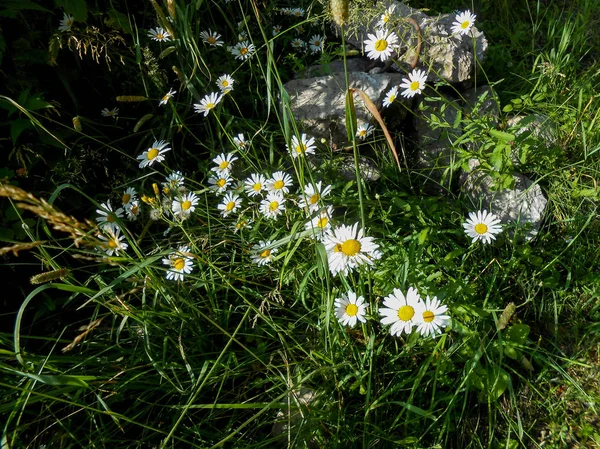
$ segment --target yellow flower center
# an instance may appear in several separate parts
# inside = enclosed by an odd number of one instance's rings
[[[263,258],[268,258],[270,255],[271,254],[271,250],[270,249],[266,249],[260,253],[260,256]]]
[[[367,132],[367,130],[365,129],[361,129],[359,132],[359,136],[362,137],[366,136]],[[391,98],[389,99],[392,101],[394,101]]]
[[[219,168],[222,170],[224,170],[228,168],[230,164],[227,160],[223,161],[219,164]]]
[[[321,42],[317,40],[313,42],[313,45],[317,47],[320,47],[321,46]]]
[[[415,313],[414,309],[412,306],[404,305],[405,306],[401,306],[398,310],[398,318],[402,321],[410,321],[413,317]]]
[[[434,313],[431,311],[427,311],[423,312],[423,320],[428,323],[433,321],[435,317]]]
[[[303,144],[301,143],[296,146],[295,151],[300,154],[304,153],[306,150],[306,146]]]
[[[272,201],[269,205],[269,209],[271,212],[276,211],[279,207],[279,202],[277,201]]]
[[[116,241],[115,243],[115,240],[109,240],[107,243],[109,248],[115,249],[118,245]]]
[[[322,217],[317,221],[316,226],[319,228],[324,228],[327,226],[328,222],[328,218],[326,217]]]
[[[390,15],[386,14],[385,16],[384,14],[382,21],[383,23],[387,23],[389,20],[390,19]]]
[[[314,193],[309,199],[309,204],[313,205],[317,203],[320,199],[320,197],[319,193]]]
[[[161,33],[157,33],[156,38],[160,40],[164,38],[164,35]]]
[[[107,222],[111,223],[114,222],[115,222],[116,218],[113,213],[108,213],[106,217]]]
[[[207,103],[205,107],[207,111],[208,110],[209,110],[215,107],[215,103],[211,102],[210,102],[208,103]]]
[[[227,210],[225,211],[230,211],[235,207],[236,203],[233,201],[229,201],[231,202],[228,202],[225,209]]]
[[[260,192],[262,188],[262,184],[259,182],[258,182],[253,185],[253,190],[256,192]]]
[[[183,258],[177,258],[177,259],[173,261],[173,266],[176,270],[180,271],[184,268],[185,264],[185,262]]]
[[[361,245],[359,241],[354,239],[349,239],[344,242],[341,246],[341,250],[345,255],[350,257],[355,255],[359,253],[361,249]]]
[[[348,304],[346,307],[345,311],[348,316],[353,316],[357,315],[359,309],[358,308],[355,304]]]
[[[208,43],[211,44],[215,44],[216,42],[216,41],[215,37],[211,36],[209,36],[207,40]]]
[[[241,221],[236,224],[236,228],[239,229],[240,229],[245,226],[247,222],[245,221],[247,220],[243,220]]]
[[[147,153],[147,158],[148,160],[152,160],[158,156],[159,152],[159,150],[155,148],[151,148]]]
[[[284,184],[283,180],[277,180],[273,185],[274,189],[278,190],[283,188],[285,184]]]
[[[482,223],[477,223],[479,224],[475,225],[475,232],[479,234],[485,234],[488,230],[488,228],[486,224]]]
[[[226,185],[226,180],[223,178],[219,179],[216,183],[216,185],[220,188],[221,188]]]
[[[420,86],[420,83],[417,81],[413,81],[412,83],[411,81],[409,88],[413,91],[418,90]]]
[[[188,210],[190,209],[192,205],[191,201],[187,200],[188,201],[184,201],[181,205],[182,210]]]
[[[461,22],[461,28],[463,29],[467,29],[469,27],[470,23],[468,20]]]
[[[131,195],[127,193],[122,196],[122,203],[124,204],[128,204],[131,199]]]
[[[389,98],[389,103],[393,103],[395,101],[396,95],[397,94],[391,94]],[[366,135],[366,130],[365,133]]]
[[[229,86],[229,82],[227,80],[223,80],[221,84],[223,87],[227,87]]]
[[[137,206],[133,206],[131,209],[131,214],[133,215],[137,215],[139,211],[139,207]]]
[[[248,53],[248,49],[244,47],[245,48],[241,48],[240,51],[240,55],[246,55],[244,54]]]
[[[162,102],[167,102],[170,97],[168,94],[164,96],[163,96],[162,100],[164,101]]]
[[[381,52],[385,50],[388,46],[388,44],[387,40],[383,39],[379,39],[381,40],[377,40],[374,47],[376,51]]]

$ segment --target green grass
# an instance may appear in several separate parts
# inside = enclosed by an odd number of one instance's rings
[[[538,237],[527,243],[511,225],[490,245],[472,244],[461,227],[473,206],[463,196],[432,194],[419,170],[397,167],[382,132],[353,151],[370,152],[381,166],[382,179],[373,183],[342,179],[327,142],[316,142],[318,159],[290,158],[286,148],[292,136],[303,132],[291,115],[282,85],[321,56],[290,51],[290,42],[301,24],[307,35],[327,32],[324,61],[335,57],[342,40],[329,32],[326,9],[318,1],[301,5],[311,14],[300,21],[277,14],[283,3],[180,3],[171,26],[180,40],[169,43],[148,42],[147,29],[166,23],[150,5],[143,11],[113,5],[106,10],[88,9],[99,17],[128,18],[132,34],[123,31],[129,50],[113,49],[124,57],[124,65],[80,61],[82,74],[103,80],[103,93],[145,96],[151,101],[119,102],[119,119],[99,119],[99,114],[72,109],[69,102],[50,103],[64,94],[61,86],[35,97],[55,113],[22,106],[5,117],[13,128],[29,123],[13,140],[14,151],[5,168],[8,179],[57,207],[45,209],[49,222],[17,207],[15,194],[1,204],[5,245],[43,240],[23,266],[7,255],[3,263],[19,274],[68,269],[42,285],[20,285],[22,296],[10,297],[0,336],[0,416],[3,447],[190,447],[207,448],[328,447],[379,447],[487,449],[600,447],[598,366],[600,326],[597,205],[599,197],[599,49],[594,32],[600,23],[600,7],[593,2],[502,2],[468,4],[417,0],[410,5],[437,14],[472,8],[491,45],[477,78],[494,83],[502,112],[496,130],[482,117],[463,117],[462,126],[469,130],[457,144],[456,169],[475,153],[502,184],[516,170],[543,186],[549,204]],[[276,220],[264,219],[247,199],[243,215],[221,217],[208,182],[215,155],[235,150],[234,138],[240,133],[251,143],[246,153],[239,150],[232,174],[236,179],[283,169],[294,177],[294,190],[317,180],[334,187],[324,203],[334,206],[333,224],[365,224],[365,235],[374,237],[383,256],[369,269],[362,267],[344,276],[330,273],[325,248],[305,232],[306,214],[295,204],[302,196],[289,195],[286,212]],[[82,222],[108,199],[116,205],[128,185],[147,197],[138,222],[121,221],[128,251],[108,258],[98,251],[97,229],[87,230],[79,245],[54,226],[60,209]],[[413,333],[395,338],[379,320],[384,298],[397,288],[406,293],[410,286],[447,304],[452,321],[435,340]],[[505,123],[514,114],[542,114],[556,127],[556,142],[549,147],[533,133],[516,139],[524,156],[519,163],[498,158],[494,151],[512,131]],[[161,189],[165,175],[183,170],[186,187],[200,198],[195,210],[185,222],[164,214],[152,221],[150,211],[181,196]],[[243,64],[223,49],[208,49],[197,36],[209,28],[222,34],[228,45],[236,41],[238,31],[247,31],[258,53]],[[334,300],[352,289],[369,303],[367,322],[348,329],[336,320]],[[194,113],[191,105],[216,88],[214,80],[226,72],[235,78],[234,90],[206,117]],[[188,245],[194,269],[180,282],[166,280],[167,266],[161,262],[181,245]],[[173,148],[162,164],[139,170],[136,158],[155,140],[167,140]],[[272,241],[274,261],[261,267],[251,261],[259,241]],[[38,77],[24,62],[24,76],[7,86],[14,100]],[[37,43],[34,22],[47,19],[21,11],[15,22],[30,20],[23,38]],[[43,180],[16,178],[13,171],[20,163],[45,176]],[[61,75],[69,97],[85,95],[78,80]],[[411,151],[410,139],[396,133],[398,152]],[[178,93],[164,108],[156,105],[171,86]],[[249,218],[250,227],[233,232],[238,216]],[[69,67],[67,47],[59,52],[58,66]],[[84,21],[75,22],[79,38],[85,39]],[[279,22],[285,32],[273,38],[271,27]],[[482,143],[476,152],[461,145],[468,141]],[[73,116],[81,118],[82,132],[73,131]],[[54,24],[45,24],[47,34],[55,33]],[[166,3],[156,4],[168,16]]]

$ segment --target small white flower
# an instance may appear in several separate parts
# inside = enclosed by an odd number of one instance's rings
[[[421,299],[416,289],[410,287],[405,297],[399,289],[395,288],[392,293],[384,299],[384,308],[379,309],[380,314],[384,317],[381,320],[382,325],[392,324],[390,331],[390,335],[400,336],[403,332],[409,335],[412,331],[413,326],[418,326],[421,322],[423,313],[419,313],[423,307]]]
[[[166,276],[167,280],[183,281],[185,275],[191,273],[193,270],[193,260],[189,253],[189,246],[180,246],[177,251],[170,253],[168,258],[162,259],[162,263],[169,266]]]
[[[217,79],[216,82],[217,85],[223,94],[229,93],[233,88],[234,79],[229,75],[228,74],[224,74]]]
[[[393,17],[396,6],[395,4],[391,4],[381,16],[379,21],[378,24],[379,27],[383,27],[387,26],[390,21]]]
[[[245,60],[252,56],[255,51],[255,46],[247,41],[245,40],[241,42],[238,42],[235,46],[231,48],[231,52],[235,57],[236,59]]]
[[[246,141],[243,133],[239,133],[237,136],[233,138],[234,143],[238,148],[241,152],[247,149],[247,147],[248,143]]]
[[[173,214],[183,220],[187,219],[195,209],[195,207],[198,203],[199,199],[195,193],[191,192],[182,196],[180,200],[173,200],[172,205]]]
[[[289,193],[289,189],[292,185],[293,181],[290,175],[282,171],[276,171],[268,181],[267,179],[266,187],[269,192],[276,192]]]
[[[285,201],[286,201],[281,192],[272,192],[267,195],[267,197],[261,201],[260,206],[260,211],[266,218],[271,219],[275,219],[285,211]]]
[[[104,117],[110,117],[115,118],[117,117],[119,112],[119,108],[114,108],[110,110],[107,108],[103,108],[101,112],[101,115]]]
[[[330,205],[323,209],[308,222],[305,225],[305,229],[312,231],[312,238],[316,238],[321,241],[326,237],[327,233],[331,228],[331,222],[333,214],[333,206]]]
[[[176,92],[175,90],[171,89],[160,99],[159,106],[166,105],[171,98],[173,98],[173,97]]]
[[[405,97],[410,98],[417,94],[420,94],[425,87],[425,84],[427,80],[427,73],[421,70],[415,69],[408,75],[408,79],[403,77],[400,87],[404,89],[400,94]]]
[[[302,133],[300,140],[294,135],[291,139],[291,144],[288,148],[294,158],[308,154],[314,154],[315,148],[315,139],[312,137],[308,138],[306,134]]]
[[[446,327],[450,320],[450,316],[446,315],[448,309],[446,305],[441,305],[438,299],[435,296],[431,299],[428,295],[418,313],[420,313],[422,318],[418,324],[417,331],[424,337],[430,336],[435,338],[437,333],[438,334],[442,333],[442,328]]]
[[[395,100],[397,97],[398,91],[398,87],[394,86],[387,92],[385,97],[383,101],[383,106],[386,107],[390,106]]]
[[[171,40],[171,36],[169,32],[160,27],[156,27],[158,28],[150,29],[148,32],[148,37],[149,37],[153,38],[151,39],[157,41],[162,41],[166,42]]]
[[[133,221],[137,220],[138,214],[139,216],[140,210],[139,202],[138,200],[134,200],[129,203],[129,205],[126,209],[127,218],[131,221]]]
[[[171,150],[171,148],[166,146],[170,145],[165,141],[155,141],[152,146],[147,150],[140,155],[136,158],[141,161],[138,168],[143,168],[147,166],[152,166],[156,162],[162,162],[165,158],[164,153],[165,153]]]
[[[233,162],[239,159],[232,153],[224,154],[226,153],[222,153],[212,160],[217,166],[210,169],[215,172],[219,175],[225,174],[230,172],[233,166]]]
[[[295,38],[291,41],[290,45],[295,49],[303,49],[305,46],[306,48],[306,42],[299,38]]]
[[[220,210],[223,217],[227,217],[228,215],[236,212],[241,206],[241,201],[240,197],[236,194],[229,191],[224,197],[222,202],[216,207]]]
[[[353,291],[348,291],[347,295],[343,293],[340,298],[336,298],[334,302],[336,316],[342,325],[347,326],[354,327],[358,321],[365,323],[366,321],[365,315],[368,304],[364,304],[364,297],[361,296],[357,297]]]
[[[270,263],[273,259],[273,255],[278,252],[278,248],[272,248],[268,249],[266,248],[272,245],[272,241],[260,241],[259,244],[253,246],[253,253],[251,257],[253,262],[260,266]]]
[[[209,177],[208,181],[210,185],[209,188],[217,193],[217,194],[224,193],[229,185],[231,184],[232,180],[228,173],[222,173],[215,176]]]
[[[251,226],[252,220],[244,217],[240,217],[236,223],[230,227],[233,231],[235,233],[236,233],[243,229],[247,229],[251,228]]]
[[[342,225],[336,228],[330,230],[323,240],[327,252],[330,272],[334,275],[338,273],[346,274],[353,269],[364,264],[372,265],[374,260],[381,257],[378,244],[375,243],[373,237],[363,237],[363,229],[358,229],[358,222],[352,226]]]
[[[216,47],[221,47],[224,43],[224,41],[220,40],[221,36],[221,35],[217,33],[212,31],[210,29],[207,31],[203,31],[199,34],[202,39],[203,43]]]
[[[129,207],[130,207],[131,203],[137,201],[137,191],[132,187],[128,187],[124,192],[122,196],[122,204],[126,211]]]
[[[305,13],[305,11],[303,8],[297,7],[299,8],[295,8],[291,9],[290,14],[290,15],[294,16],[298,18],[303,17]]]
[[[501,232],[502,228],[500,224],[500,220],[493,214],[483,210],[484,211],[472,212],[469,213],[469,217],[463,227],[467,235],[472,238],[472,244],[479,240],[489,244],[491,240],[495,240],[497,234]]]
[[[398,40],[397,35],[393,32],[389,32],[378,28],[375,35],[371,34],[368,34],[368,38],[365,42],[365,48],[367,52],[367,56],[371,59],[380,59],[381,61],[385,61],[393,54],[395,46]]]
[[[163,185],[163,193],[168,194],[173,190],[176,190],[183,186],[185,179],[181,171],[174,171],[167,176]]]
[[[114,211],[112,207],[109,199],[107,202],[100,205],[100,209],[97,209],[98,216],[96,220],[99,226],[100,226],[104,229],[117,229],[118,227],[116,220],[122,218],[124,212],[123,208],[119,208]]]
[[[332,186],[328,185],[322,188],[322,182],[318,181],[315,185],[311,184],[304,186],[304,191],[300,195],[299,207],[304,208],[308,208],[310,214],[316,211],[320,208],[320,201],[325,197],[331,192]]]
[[[476,18],[476,15],[473,14],[468,10],[457,15],[455,18],[456,21],[452,24],[451,32],[454,34],[458,34],[463,35],[468,33],[472,28]]]
[[[361,138],[359,139],[364,140],[373,133],[374,129],[375,128],[371,125],[367,123],[361,123],[357,128],[357,130],[356,137]],[[385,104],[385,99],[384,101],[384,106]]]
[[[308,43],[310,49],[312,53],[316,53],[321,52],[323,51],[324,41],[324,40],[323,36],[316,34],[315,33],[310,39]]]
[[[279,34],[281,32],[282,28],[280,25],[274,25],[272,29],[272,35],[275,36]]]
[[[63,13],[63,17],[60,22],[58,29],[58,30],[62,32],[71,31],[71,28],[74,22],[74,17],[65,13]]]
[[[97,237],[102,241],[101,245],[101,249],[105,251],[108,256],[119,255],[119,252],[123,252],[127,250],[129,244],[123,242],[124,236],[120,235],[120,228],[109,228],[103,228],[104,234]]]
[[[263,193],[266,189],[266,178],[261,174],[253,174],[244,181],[244,189],[247,195],[251,197],[259,195]]]
[[[210,111],[220,102],[223,97],[221,94],[214,92],[205,96],[200,102],[193,105],[196,113],[204,113],[204,116],[207,116]]]

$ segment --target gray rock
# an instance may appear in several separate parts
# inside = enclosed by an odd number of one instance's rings
[[[318,64],[311,66],[307,69],[304,78],[315,77],[329,75],[335,73],[344,73],[344,64],[343,60],[334,60],[325,64]],[[348,72],[368,72],[373,64],[373,61],[365,57],[359,57],[355,58],[347,58],[347,68]]]
[[[335,148],[341,148],[347,141],[347,135],[345,117],[346,99],[346,87],[344,74],[339,72],[326,76],[288,81],[284,86],[290,97],[291,107],[294,116],[308,133],[319,139],[324,138]],[[380,108],[385,95],[390,88],[400,83],[403,75],[390,73],[371,75],[361,72],[349,73],[349,86],[362,90]],[[359,95],[355,93],[354,100],[357,122],[372,122],[372,115],[367,109]],[[399,115],[406,114],[406,108],[399,108],[401,101],[408,106],[412,103],[400,96],[395,100],[398,105],[395,109]]]
[[[498,99],[492,87],[488,85],[482,85],[465,90],[462,94],[464,101],[464,114],[469,115],[472,120],[475,120],[479,118],[489,118],[493,126],[497,126],[500,116],[500,111]]]
[[[371,159],[360,155],[358,161],[359,171],[359,175],[363,181],[372,182],[379,180],[381,177],[381,173],[376,163]],[[351,155],[347,155],[340,158],[339,172],[345,179],[350,180],[356,179],[354,157]]]
[[[530,240],[537,235],[546,209],[547,201],[540,186],[521,174],[514,174],[515,187],[511,189],[505,189],[493,190],[494,182],[493,178],[479,169],[479,162],[475,159],[469,161],[469,165],[472,171],[467,175],[461,191],[468,196],[476,208],[485,209],[492,212],[505,224],[514,224],[520,227],[524,227],[526,240]]]

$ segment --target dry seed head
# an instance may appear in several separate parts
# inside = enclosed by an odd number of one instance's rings
[[[71,271],[65,268],[60,269],[55,270],[48,272],[46,272],[35,275],[30,278],[30,282],[32,285],[36,285],[51,281],[57,279],[62,279]]]
[[[0,256],[4,255],[10,252],[12,252],[15,257],[18,257],[18,251],[28,250],[46,243],[46,241],[35,241],[37,242],[25,243],[21,243],[17,244],[7,247],[0,248]]]
[[[510,302],[505,308],[498,320],[497,325],[498,330],[502,330],[505,329],[508,324],[508,323],[516,311],[516,307],[514,303]]]
[[[167,10],[169,14],[169,15],[172,19],[176,19],[176,14],[175,1],[173,0],[167,0]]]
[[[349,0],[330,0],[330,8],[333,19],[336,24],[341,27],[345,24],[348,18],[348,12]]]
[[[74,116],[72,120],[74,129],[78,132],[81,132],[82,130],[82,126],[80,120],[78,116]]]
[[[148,99],[147,97],[143,96],[117,96],[116,99],[117,102],[136,102],[147,101]]]

